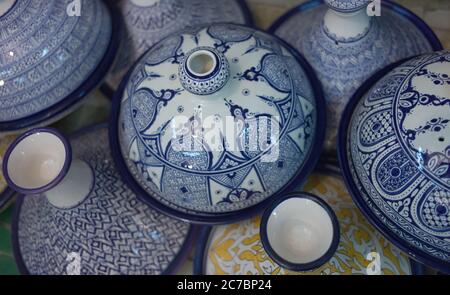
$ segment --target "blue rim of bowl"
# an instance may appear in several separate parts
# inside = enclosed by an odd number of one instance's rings
[[[413,259],[430,267],[435,268],[444,272],[450,272],[450,262],[445,262],[434,257],[423,251],[416,248],[399,237],[386,227],[375,215],[365,202],[356,186],[351,174],[349,160],[347,154],[347,146],[348,128],[354,111],[361,98],[379,81],[388,73],[403,63],[414,58],[412,57],[392,64],[377,72],[362,85],[355,93],[350,100],[345,109],[340,123],[338,135],[338,157],[345,184],[353,200],[357,206],[370,223],[388,239],[393,244],[408,255]]]
[[[329,261],[334,256],[339,244],[340,238],[340,226],[336,215],[330,205],[329,205],[321,198],[313,194],[305,192],[294,192],[274,202],[267,208],[262,216],[260,227],[260,236],[262,244],[267,254],[279,265],[287,269],[298,272],[304,272],[313,270],[321,266]],[[332,240],[330,246],[324,254],[318,258],[308,263],[296,263],[288,261],[279,255],[273,248],[269,240],[267,232],[267,225],[271,215],[278,206],[287,201],[294,198],[297,199],[304,199],[312,201],[319,205],[328,215],[332,224],[333,232]]]
[[[23,275],[29,275],[31,274],[26,266],[21,253],[18,233],[19,223],[19,219],[22,206],[24,200],[27,196],[23,194],[19,194],[13,209],[13,214],[11,226],[11,234],[13,253],[19,272]],[[174,274],[185,260],[186,260],[194,246],[194,242],[196,239],[200,229],[194,225],[188,224],[189,228],[182,246],[172,261],[160,275],[165,275]],[[69,139],[77,137],[89,132],[104,128],[108,129],[108,123],[101,123],[86,127],[74,132],[69,137]]]
[[[252,15],[248,6],[245,0],[236,0],[240,7],[244,17],[244,23],[239,25],[244,25],[252,27],[254,26],[254,21]],[[100,87],[100,91],[106,96],[112,100],[114,96],[115,91],[106,83],[102,83]],[[120,13],[118,13],[114,16],[116,17],[118,22],[121,22]],[[163,40],[164,38],[160,39]],[[126,78],[126,76],[123,77]]]
[[[301,54],[291,46],[277,36],[271,35],[274,38],[289,50],[305,72],[312,87],[316,104],[316,133],[310,149],[301,168],[293,178],[282,188],[271,196],[256,204],[247,208],[227,213],[215,213],[211,214],[199,212],[196,214],[183,212],[169,207],[163,204],[159,201],[148,194],[133,177],[128,169],[121,151],[118,133],[119,120],[122,97],[130,76],[141,59],[146,53],[142,55],[130,69],[118,88],[114,94],[112,102],[112,110],[110,118],[110,143],[112,155],[118,169],[124,181],[133,190],[140,200],[156,210],[166,215],[185,221],[197,224],[208,225],[228,224],[241,220],[246,219],[259,213],[267,207],[272,201],[281,197],[303,183],[315,167],[319,159],[324,143],[326,121],[325,106],[325,101],[321,84],[311,66]],[[250,26],[231,24],[234,25],[253,29],[259,32],[266,32]],[[228,23],[217,23],[212,25],[223,24],[230,24]]]
[[[389,0],[382,0],[381,3],[382,7],[389,9],[406,18],[412,22],[423,34],[427,39],[432,47],[434,51],[442,50],[443,47],[439,39],[430,27],[418,16],[408,9],[400,5]],[[326,3],[322,0],[311,0],[293,8],[279,18],[269,27],[268,32],[275,34],[277,29],[285,23],[289,19],[299,13],[315,8],[319,6],[324,5],[328,7]]]
[[[117,21],[117,11],[112,4],[111,1],[101,0],[105,5],[111,18],[111,37],[106,52],[94,70],[77,89],[60,101],[52,105],[47,108],[29,116],[20,119],[9,121],[0,122],[0,132],[9,132],[29,128],[44,123],[52,118],[56,118],[60,115],[64,115],[64,112],[76,106],[80,102],[87,97],[90,92],[100,85],[104,77],[109,71],[115,58],[120,40],[118,34],[120,27],[120,22]]]
[[[14,140],[11,144],[7,149],[5,155],[3,159],[2,167],[2,171],[5,179],[9,187],[13,190],[21,194],[27,194],[29,195],[42,193],[51,189],[61,182],[68,172],[72,161],[72,150],[70,145],[67,140],[60,132],[53,128],[35,128],[24,133]],[[8,172],[8,164],[10,156],[12,152],[18,144],[28,137],[37,133],[49,133],[57,137],[63,143],[65,150],[65,155],[64,164],[61,170],[55,178],[47,184],[41,187],[31,189],[27,189],[19,186],[14,183],[11,179]]]
[[[194,258],[193,269],[193,275],[206,275],[206,263],[208,259],[210,242],[215,229],[213,226],[200,226],[199,228],[198,239],[196,243]],[[325,162],[321,162],[318,166],[315,172],[318,173],[322,173],[337,176],[343,179],[343,177],[338,166],[331,164],[330,166]],[[410,265],[411,275],[422,275],[426,274],[426,270],[424,265],[418,262],[411,258],[409,258]]]

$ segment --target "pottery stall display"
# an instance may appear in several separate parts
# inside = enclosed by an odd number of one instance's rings
[[[130,0],[121,0],[115,1],[122,20],[124,24],[121,38],[123,42],[118,54],[118,59],[110,73],[107,75],[106,82],[107,86],[112,90],[116,90],[124,76],[137,59],[156,43],[169,35],[185,29],[189,27],[194,27],[213,23],[222,22],[252,25],[252,19],[244,0]]]
[[[381,1],[380,16],[370,16],[367,7],[369,0],[312,0],[300,5],[288,12],[274,23],[269,30],[289,43],[299,51],[310,62],[317,74],[322,84],[327,104],[327,132],[325,142],[325,148],[328,153],[335,152],[337,148],[337,138],[339,123],[344,109],[350,98],[362,83],[377,71],[394,62],[420,54],[442,49],[441,44],[433,32],[421,19],[411,12],[397,4],[386,0]]]
[[[215,24],[174,34],[157,44],[143,56],[123,81],[113,100],[113,112],[110,127],[113,156],[124,179],[128,184],[145,203],[171,216],[197,223],[227,223],[246,218],[264,208],[274,196],[302,182],[313,168],[319,156],[323,140],[325,119],[324,103],[319,84],[307,62],[297,53],[277,38],[255,29],[235,24]]]
[[[72,136],[70,143],[55,129],[44,128],[31,130],[16,139],[8,149],[3,164],[3,171],[10,186],[23,195],[18,198],[12,228],[14,254],[21,272],[27,274],[159,274],[172,272],[186,256],[193,238],[193,228],[189,224],[161,215],[142,204],[121,180],[115,168],[108,146],[108,132],[105,124],[79,132]]]
[[[312,174],[304,186],[299,188],[320,197],[329,204],[334,211],[339,221],[340,227],[340,235],[339,244],[333,256],[322,266],[307,272],[296,272],[286,268],[275,262],[263,246],[260,233],[261,215],[239,223],[214,227],[206,227],[202,229],[196,251],[194,269],[195,274],[221,275],[228,274],[245,275],[249,274],[260,275],[264,274],[281,275],[291,274],[320,275],[382,274],[391,275],[422,274],[424,269],[419,265],[411,260],[396,247],[390,243],[367,222],[352,201],[347,191],[338,167],[327,165],[327,167],[319,169]],[[380,262],[377,267],[375,263],[376,258]]]
[[[12,190],[8,187],[3,175],[2,171],[0,171],[0,211],[1,213],[4,208],[6,208],[9,203],[15,194],[13,190]],[[3,157],[9,144],[13,141],[15,137],[12,135],[1,135],[0,133],[0,168],[1,166],[3,161]]]
[[[450,79],[450,51],[441,51],[435,53],[419,56],[402,63],[390,66],[369,79],[354,95],[344,113],[339,135],[339,157],[348,188],[354,200],[368,219],[392,242],[404,251],[419,261],[445,272],[450,272]]]
[[[84,97],[100,83],[111,65],[118,46],[117,23],[112,21],[111,10],[101,0],[50,0],[46,1],[28,0],[2,0],[0,4],[0,132],[15,132],[37,126],[47,125],[65,116],[79,106]]]

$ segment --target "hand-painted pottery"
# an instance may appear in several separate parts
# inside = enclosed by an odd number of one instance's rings
[[[123,42],[119,51],[118,59],[113,69],[107,77],[106,82],[110,88],[116,90],[125,74],[140,56],[144,53],[156,43],[171,34],[187,28],[219,22],[225,22],[251,25],[252,21],[247,7],[244,0],[131,0],[119,0],[117,5],[124,23],[124,31],[122,35]]]
[[[327,169],[318,171],[311,175],[302,189],[319,196],[331,205],[337,216],[340,224],[340,242],[334,257],[321,267],[309,272],[294,272],[280,266],[273,261],[264,249],[260,239],[260,216],[236,224],[214,227],[216,228],[205,227],[202,231],[198,245],[194,263],[194,273],[219,275],[226,274],[259,274],[307,274],[345,275],[356,274],[379,274],[400,275],[415,273],[420,273],[416,263],[410,263],[409,259],[394,246],[387,241],[369,224],[365,220],[352,201],[346,190],[343,180],[340,175],[335,172],[339,169],[335,167],[331,171]],[[372,263],[378,258],[379,264]]]
[[[0,171],[0,212],[5,208],[15,194],[13,190],[12,190],[8,187],[3,175],[2,171]],[[0,168],[1,166],[3,161],[3,157],[9,144],[14,140],[14,136],[10,135],[6,136],[7,135],[0,135]]]
[[[334,152],[337,148],[337,136],[339,123],[344,109],[350,98],[360,85],[374,73],[388,64],[419,54],[443,49],[441,44],[429,27],[413,13],[400,6],[389,1],[381,1],[381,16],[369,17],[366,8],[368,1],[348,0],[326,0],[326,5],[322,1],[312,0],[295,8],[275,22],[269,30],[289,43],[302,53],[314,68],[323,86],[327,105],[327,132],[325,142],[325,148],[327,152]]]
[[[123,82],[114,99],[111,129],[114,156],[125,179],[144,201],[169,215],[194,222],[212,223],[231,222],[237,218],[245,218],[250,213],[260,209],[274,195],[303,180],[313,167],[320,153],[324,130],[324,103],[315,77],[305,60],[278,39],[255,29],[233,24],[217,24],[175,34],[163,40],[145,54]]]
[[[12,248],[11,237],[11,222],[13,210],[11,206],[0,212],[0,275],[18,275],[19,273],[14,257]]]
[[[18,138],[6,154],[3,168],[9,185],[22,192],[28,192],[26,196],[19,197],[13,222],[13,242],[15,255],[22,273],[39,274],[158,274],[172,272],[187,252],[192,233],[191,227],[186,223],[158,214],[137,200],[135,196],[120,179],[109,152],[107,126],[100,126],[80,133],[72,137],[73,161],[70,146],[54,129],[35,129]]]
[[[108,69],[116,52],[117,40],[113,35],[113,26],[109,9],[101,0],[86,1],[58,0],[41,1],[31,0],[3,0],[0,7],[0,131],[4,132],[24,129],[33,126],[49,124],[74,109],[85,95],[99,83]]]
[[[287,269],[294,271],[308,271],[316,269],[328,262],[334,256],[338,246],[340,237],[340,227],[336,216],[333,210],[324,200],[317,196],[306,192],[293,192],[277,200],[266,209],[262,217],[260,228],[260,236],[265,252],[279,265]]]
[[[406,62],[388,67],[366,82],[357,92],[346,109],[340,126],[339,145],[339,156],[348,187],[354,199],[370,221],[394,243],[420,261],[431,266],[446,271],[450,271],[450,68],[450,51],[442,51],[413,58]]]

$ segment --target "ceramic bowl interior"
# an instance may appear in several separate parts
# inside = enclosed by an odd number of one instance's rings
[[[0,3],[0,16],[9,11],[14,4],[16,0],[1,0]]]
[[[275,252],[286,261],[297,264],[305,264],[310,263],[324,256],[331,246],[333,239],[333,225],[331,217],[325,209],[318,203],[308,198],[301,198],[293,197],[284,201],[274,208],[267,222],[267,235],[269,243]]]
[[[217,63],[215,58],[212,52],[205,50],[200,50],[195,52],[189,56],[187,63],[188,69],[194,74],[198,76],[203,77],[209,75],[215,68]]]
[[[62,138],[55,134],[47,131],[39,131],[20,138],[12,144],[5,158],[7,179],[13,186],[24,189],[29,190],[39,189],[48,185],[56,179],[62,174],[67,158],[67,147]]]

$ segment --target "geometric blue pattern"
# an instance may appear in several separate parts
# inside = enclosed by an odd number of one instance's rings
[[[411,249],[418,250],[446,263],[450,262],[450,94],[450,52],[443,51],[411,59],[394,69],[382,79],[361,99],[352,116],[348,130],[347,147],[351,176],[364,202],[377,220],[386,227]]]
[[[59,209],[53,206],[44,195],[27,196],[22,200],[19,218],[15,221],[18,226],[18,247],[26,269],[32,274],[66,274],[70,272],[74,253],[79,257],[80,274],[160,274],[166,271],[173,263],[183,246],[187,242],[190,225],[160,214],[138,201],[135,195],[122,181],[115,167],[109,151],[108,133],[107,128],[98,128],[71,139],[75,159],[84,160],[94,172],[94,186],[90,194],[82,203],[71,209]]]
[[[277,23],[269,30],[288,42],[301,52],[313,67],[323,87],[327,106],[327,125],[325,145],[327,151],[335,151],[339,124],[344,109],[348,102],[359,86],[376,72],[391,63],[420,54],[433,51],[430,39],[411,19],[402,14],[402,8],[397,5],[393,7],[386,5],[382,5],[382,13],[380,17],[371,17],[369,29],[354,37],[343,39],[333,35],[324,24],[324,18],[329,8],[320,1],[314,1],[311,5],[298,8],[295,13]],[[331,6],[339,4],[352,6],[362,4],[366,5],[368,1],[349,0],[349,1],[335,0],[337,1],[325,1]]]
[[[104,56],[111,39],[112,30],[111,19],[107,8],[102,1],[81,0],[81,16],[68,16],[66,9],[73,0],[49,0],[45,1],[17,0],[11,10],[0,18],[0,79],[2,84],[0,88],[0,122],[5,122],[23,119],[47,109],[60,102],[78,88],[96,68]]]

